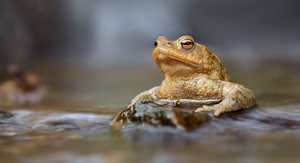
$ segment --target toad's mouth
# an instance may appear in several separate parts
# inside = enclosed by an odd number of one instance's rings
[[[169,47],[158,47],[153,50],[152,57],[154,61],[157,65],[160,65],[160,60],[161,62],[160,56],[163,55],[165,56],[173,59],[184,63],[194,67],[198,67],[202,65],[197,62],[197,61],[191,59],[191,55],[193,55],[194,54],[179,55],[180,53],[184,53],[180,51],[180,50]]]

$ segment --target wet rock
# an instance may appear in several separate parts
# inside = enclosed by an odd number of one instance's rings
[[[127,108],[120,112],[114,119],[111,125],[113,129],[119,129],[130,124],[146,124],[154,126],[166,126],[181,129],[186,131],[190,131],[200,127],[203,124],[209,121],[211,119],[207,113],[196,113],[193,108],[182,108],[167,106],[159,106],[155,104],[149,103],[145,104],[139,103],[134,106],[130,108]]]
[[[0,109],[0,119],[4,119],[13,117],[13,114],[11,112],[5,111]]]

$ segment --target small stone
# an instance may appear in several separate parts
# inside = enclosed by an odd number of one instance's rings
[[[11,112],[5,111],[0,109],[0,119],[10,118],[14,116],[13,115]]]

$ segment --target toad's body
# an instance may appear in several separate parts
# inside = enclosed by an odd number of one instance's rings
[[[35,104],[41,101],[44,97],[46,93],[46,89],[43,85],[39,78],[36,74],[22,70],[21,68],[15,65],[10,65],[8,68],[8,72],[10,79],[2,83],[0,83],[0,103],[3,104],[16,105]]]
[[[152,101],[159,104],[171,103],[178,105],[182,104],[189,105],[197,105],[202,106],[195,111],[215,111],[215,115],[218,116],[222,113],[250,107],[256,105],[254,92],[238,84],[232,83],[229,75],[226,70],[222,65],[220,60],[205,46],[194,42],[193,37],[185,35],[175,41],[171,41],[163,36],[158,37],[155,43],[156,47],[153,52],[152,56],[155,62],[163,73],[165,74],[165,78],[161,85],[162,86],[155,87],[138,95],[134,98],[129,106],[133,105],[139,101]]]

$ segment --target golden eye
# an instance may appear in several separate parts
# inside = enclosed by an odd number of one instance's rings
[[[155,40],[154,45],[155,48],[156,46],[157,48],[158,44]]]
[[[189,39],[184,39],[186,40],[181,41],[181,45],[183,49],[188,50],[192,49],[194,45],[194,44],[193,40]]]

